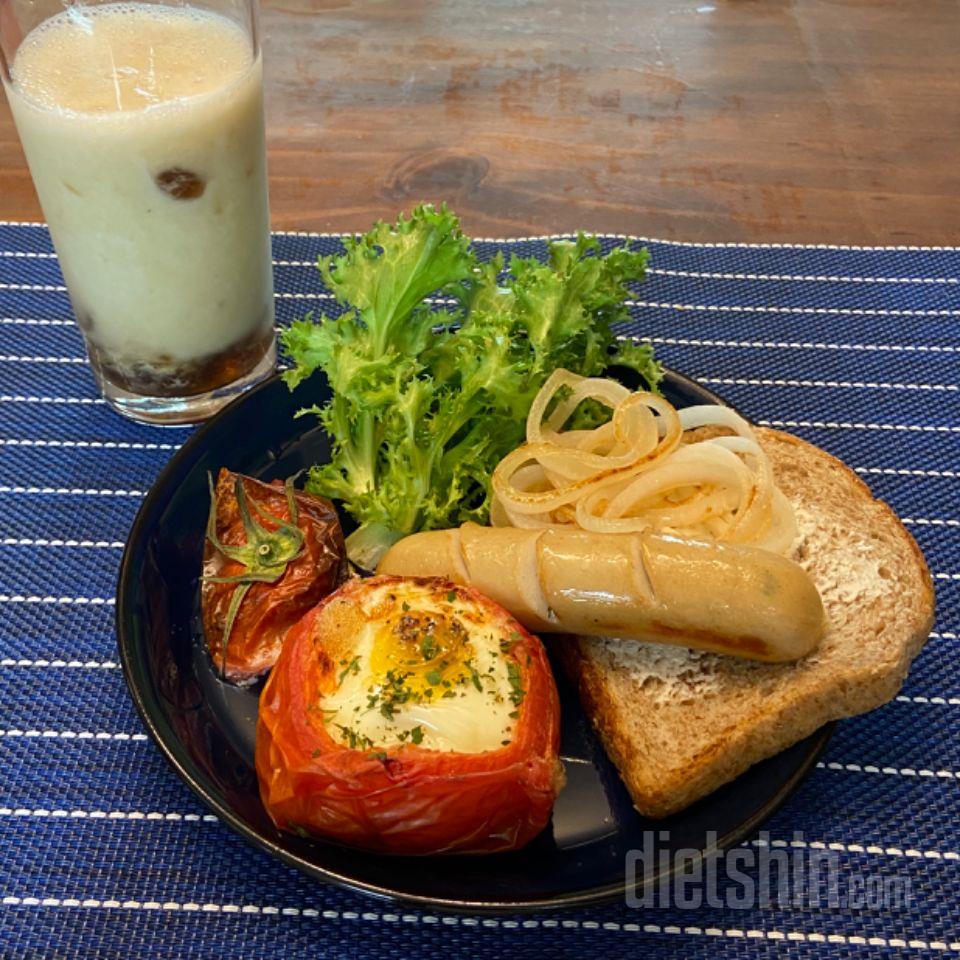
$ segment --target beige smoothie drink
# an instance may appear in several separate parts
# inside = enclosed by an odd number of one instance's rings
[[[86,336],[93,368],[106,387],[153,397],[188,397],[214,390],[274,359],[273,304],[264,142],[261,63],[245,30],[222,15],[190,8],[124,2],[91,7],[72,6],[36,27],[21,43],[12,64],[8,97],[79,323]]]

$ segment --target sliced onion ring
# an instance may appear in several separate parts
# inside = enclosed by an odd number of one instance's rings
[[[798,532],[792,507],[775,485],[772,467],[750,424],[730,408],[708,405],[677,410],[661,396],[646,392],[633,392],[611,380],[581,377],[567,370],[557,370],[549,377],[532,404],[526,424],[527,442],[506,456],[493,472],[491,521],[494,525],[533,528],[574,525],[597,532],[636,532],[651,529],[686,537],[756,545],[780,553],[788,553]],[[594,400],[611,410],[610,421],[592,430],[565,428],[582,402]],[[692,434],[702,427],[720,428],[721,433]]]

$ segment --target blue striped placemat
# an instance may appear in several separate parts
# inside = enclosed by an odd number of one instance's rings
[[[201,808],[142,733],[119,671],[112,622],[115,578],[123,540],[146,490],[188,431],[141,428],[110,413],[95,392],[44,226],[0,223],[0,830],[0,956],[5,957],[510,957],[637,955],[661,957],[853,957],[960,954],[960,529],[960,248],[692,244],[649,241],[652,269],[632,304],[631,332],[653,340],[664,362],[718,391],[757,422],[792,430],[844,459],[898,511],[925,551],[936,579],[940,617],[899,698],[871,715],[842,722],[819,768],[768,826],[767,850],[831,851],[845,881],[855,876],[911,894],[900,903],[788,904],[741,910],[730,906],[636,910],[623,905],[511,918],[444,916],[384,904],[311,881],[247,845]],[[279,322],[331,307],[312,263],[339,246],[336,236],[289,232],[273,238]],[[479,250],[543,255],[546,238],[479,241]]]

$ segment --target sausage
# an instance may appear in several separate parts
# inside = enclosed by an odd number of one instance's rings
[[[630,638],[685,646],[766,662],[793,661],[811,652],[818,644],[824,629],[824,610],[818,591],[804,570],[797,563],[761,548],[687,540],[653,532],[600,534],[572,528],[519,529],[483,527],[469,522],[460,528],[414,534],[391,546],[377,569],[382,574],[446,577],[458,583],[472,586],[501,604],[531,631]]]

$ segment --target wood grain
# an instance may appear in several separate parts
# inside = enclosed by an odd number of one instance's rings
[[[420,200],[449,201],[474,235],[519,235],[581,228],[679,239],[899,244],[960,243],[960,100],[960,6],[953,0],[904,3],[891,0],[487,0],[265,0],[262,22],[267,74],[267,114],[273,224],[276,229],[359,230]],[[0,219],[39,219],[41,215],[4,101],[0,105]]]

